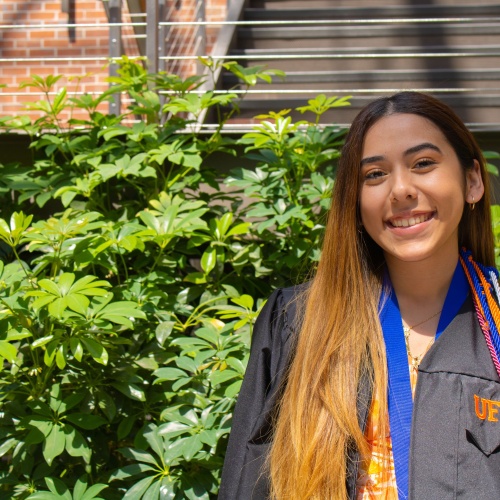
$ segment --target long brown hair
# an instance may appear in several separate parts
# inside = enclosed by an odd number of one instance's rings
[[[473,211],[465,208],[459,227],[459,244],[470,249],[475,258],[487,265],[494,265],[493,238],[491,225],[489,185],[483,157],[475,139],[455,113],[446,105],[433,97],[416,92],[402,92],[389,97],[381,98],[367,105],[355,118],[346,139],[339,164],[320,262],[315,276],[305,295],[301,327],[279,408],[269,460],[272,497],[279,500],[329,499],[340,500],[347,498],[347,474],[348,450],[353,447],[364,454],[368,447],[357,418],[356,407],[370,404],[366,401],[359,401],[358,388],[362,377],[369,377],[373,390],[380,402],[381,433],[385,433],[383,422],[387,420],[386,386],[387,382],[385,348],[378,316],[378,304],[384,267],[384,258],[381,250],[361,227],[359,214],[360,166],[364,139],[369,129],[379,119],[390,114],[407,113],[419,115],[433,122],[443,133],[455,151],[464,171],[473,167],[475,159],[479,162],[485,189],[484,195]]]

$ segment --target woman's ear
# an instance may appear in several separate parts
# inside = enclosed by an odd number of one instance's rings
[[[466,170],[466,194],[465,199],[467,203],[472,204],[476,203],[483,197],[484,193],[484,186],[479,163],[477,160],[474,160],[473,168]]]

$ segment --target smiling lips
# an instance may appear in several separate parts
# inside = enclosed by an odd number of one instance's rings
[[[394,227],[411,227],[424,222],[430,219],[433,215],[433,213],[423,214],[407,218],[403,218],[393,219],[387,222]]]

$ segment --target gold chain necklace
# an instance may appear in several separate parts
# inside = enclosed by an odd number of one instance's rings
[[[442,309],[431,316],[424,320],[418,323],[411,326],[405,326],[403,323],[403,328],[407,353],[411,360],[411,365],[414,370],[418,370],[419,365],[422,359],[427,352],[435,341],[435,334],[430,340],[430,341],[423,352],[417,356],[413,356],[410,349],[409,343],[409,339],[410,333],[412,329],[421,325],[429,321],[436,316],[441,313]]]

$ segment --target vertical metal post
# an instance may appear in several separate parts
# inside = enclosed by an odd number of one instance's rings
[[[166,40],[168,32],[166,26],[160,26],[158,32],[158,48],[159,70],[162,71],[166,71],[167,67],[166,60],[162,58],[166,56]],[[158,15],[160,23],[166,21],[166,14],[167,10],[166,5],[166,0],[159,0],[159,13]]]
[[[72,25],[76,24],[76,11],[75,0],[68,0],[68,24]],[[72,26],[68,28],[68,34],[70,42],[73,43],[76,41],[76,30],[74,26]]]
[[[206,56],[206,25],[202,24],[203,25],[198,25],[196,47],[197,47],[196,56]],[[196,21],[205,22],[206,18],[205,7],[205,0],[198,0]],[[205,71],[206,67],[197,60],[196,71],[197,75],[202,75]]]
[[[158,70],[163,72],[167,72],[167,62],[164,58],[166,55],[166,41],[168,30],[167,26],[158,26]],[[166,19],[166,14],[167,10],[166,1],[168,0],[159,0],[158,14],[159,22],[164,22]],[[162,109],[166,102],[166,98],[165,94],[159,93],[160,104]],[[160,119],[162,124],[166,122],[167,115],[162,113]]]
[[[159,4],[158,0],[148,0],[146,4],[147,27],[146,28],[146,51],[148,70],[151,73],[158,73],[158,62],[159,44],[158,42]]]
[[[118,58],[122,56],[121,27],[121,22],[122,18],[121,13],[121,0],[109,0],[109,22],[111,25],[109,29],[109,58]],[[117,115],[121,113],[121,98],[120,93],[113,94],[113,100],[110,101],[109,108],[109,113]],[[109,67],[109,77],[117,76],[117,64],[111,63]],[[112,82],[109,86],[113,86]]]

